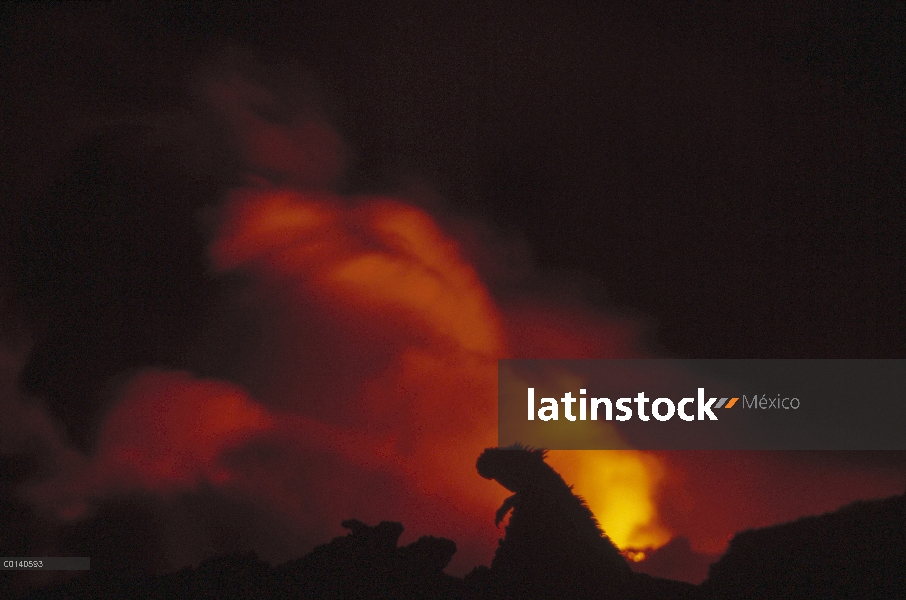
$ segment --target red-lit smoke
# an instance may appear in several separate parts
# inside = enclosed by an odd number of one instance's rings
[[[291,115],[287,125],[262,116],[281,108],[275,94],[237,75],[202,78],[201,90],[230,123],[251,183],[226,197],[208,250],[216,273],[239,278],[229,309],[199,345],[218,377],[148,369],[133,375],[121,388],[118,402],[103,418],[95,451],[87,458],[67,449],[42,411],[26,408],[9,394],[3,425],[20,421],[39,433],[55,458],[48,477],[22,491],[43,513],[65,522],[88,517],[96,505],[122,494],[140,492],[165,503],[172,495],[204,491],[251,504],[298,541],[297,552],[342,533],[340,521],[353,517],[369,522],[400,520],[406,528],[403,542],[425,534],[451,537],[460,547],[450,570],[461,573],[492,558],[500,532],[493,527],[493,515],[507,491],[477,476],[474,463],[483,448],[496,445],[496,361],[501,357],[588,358],[640,356],[637,325],[561,302],[528,297],[495,301],[458,242],[428,212],[393,197],[344,197],[328,191],[342,172],[346,154],[338,137],[320,114]],[[718,553],[735,530],[831,509],[855,498],[901,491],[896,476],[879,475],[868,485],[859,473],[826,468],[818,474],[802,463],[784,476],[784,459],[761,453],[653,453],[622,452],[551,452],[550,461],[588,502],[606,531],[620,547],[658,547],[676,533],[689,537],[695,550]],[[243,347],[241,359],[224,358],[214,339]],[[293,557],[264,543],[254,549],[275,561]],[[796,480],[813,493],[794,497],[783,493]],[[173,564],[202,558],[173,549]]]
[[[321,541],[339,532],[339,521],[354,516],[365,520],[396,519],[404,522],[412,536],[431,533],[451,537],[460,544],[460,568],[491,559],[498,535],[488,519],[507,493],[474,473],[475,457],[496,442],[496,359],[509,355],[505,320],[472,267],[463,260],[458,244],[424,211],[390,198],[347,198],[283,188],[249,188],[234,192],[225,204],[219,230],[209,250],[219,273],[243,272],[250,282],[237,292],[237,302],[258,326],[245,340],[259,350],[227,380],[200,379],[183,372],[142,371],[124,385],[118,403],[104,419],[95,454],[79,469],[33,488],[30,494],[54,508],[58,517],[72,519],[88,514],[93,501],[136,490],[163,495],[210,486],[251,499],[280,516],[304,538]],[[621,480],[618,495],[590,486],[585,494],[618,541],[632,542],[631,531],[657,519],[652,505],[656,479],[649,474],[655,459],[645,459],[627,470],[599,471],[597,481]],[[533,335],[529,323],[541,320],[542,312],[526,303],[511,311],[508,324],[518,338],[542,348],[547,343],[588,352],[588,344],[617,351],[607,322],[589,315],[547,317],[551,324]],[[565,455],[556,459],[558,466],[576,464],[585,474],[605,464],[628,464],[614,457],[592,463]],[[666,542],[664,535],[634,541],[653,544]],[[626,324],[614,324],[611,329],[626,338]],[[627,510],[641,500],[648,509]]]

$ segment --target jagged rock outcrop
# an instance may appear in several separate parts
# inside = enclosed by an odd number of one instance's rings
[[[456,544],[449,539],[426,536],[404,547],[397,547],[398,540],[404,529],[400,523],[384,521],[373,527],[352,518],[342,523],[351,533],[316,548],[305,557],[285,564],[276,569],[277,597],[306,598],[398,598],[408,600],[420,598],[430,599],[461,598],[463,581],[443,573],[456,551]]]
[[[266,600],[270,598],[352,599],[357,598],[467,600],[518,599],[723,600],[900,599],[906,595],[906,495],[883,500],[857,502],[834,513],[738,534],[701,586],[633,573],[620,553],[601,530],[591,511],[544,459],[544,451],[517,447],[485,450],[476,464],[480,475],[494,479],[513,492],[496,514],[498,524],[512,511],[505,532],[490,567],[478,567],[463,579],[442,573],[457,549],[453,541],[427,535],[404,547],[397,546],[404,527],[399,523],[386,521],[372,527],[353,518],[342,523],[351,532],[318,547],[305,556],[274,568],[251,553],[220,556],[171,574],[144,577],[117,569],[93,570],[34,592],[26,598],[117,598]]]
[[[793,522],[766,528],[741,532],[734,537],[723,557],[711,567],[708,578],[702,585],[702,597],[711,600],[823,599],[890,599],[906,597],[906,494],[882,500],[856,502],[833,513],[800,519]]]

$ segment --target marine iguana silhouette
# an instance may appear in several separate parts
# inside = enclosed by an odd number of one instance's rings
[[[494,524],[498,524],[512,511],[509,521],[490,568],[490,575],[501,584],[497,591],[515,597],[592,597],[600,598],[623,597],[633,574],[617,548],[601,529],[593,514],[581,497],[577,496],[558,473],[545,462],[546,450],[517,446],[485,449],[475,465],[481,477],[495,480],[513,493],[496,512]]]

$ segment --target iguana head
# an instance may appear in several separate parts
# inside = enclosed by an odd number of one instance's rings
[[[517,493],[525,489],[533,479],[537,477],[538,470],[544,463],[546,451],[542,449],[531,449],[517,444],[509,447],[486,449],[477,460],[476,467],[480,475],[487,479],[494,479],[511,492]]]

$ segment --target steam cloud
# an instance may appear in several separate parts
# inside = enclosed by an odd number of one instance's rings
[[[275,509],[307,539],[324,539],[343,518],[400,519],[415,535],[432,532],[459,540],[464,561],[488,561],[498,533],[484,523],[503,497],[495,487],[475,485],[474,457],[496,441],[496,358],[508,354],[499,312],[476,274],[427,213],[387,197],[351,199],[270,188],[237,192],[227,201],[220,231],[210,248],[214,264],[221,271],[245,270],[253,283],[241,293],[260,328],[245,342],[266,352],[230,375],[244,384],[197,378],[187,373],[144,370],[124,384],[116,406],[104,417],[95,454],[78,467],[30,488],[28,495],[63,520],[86,516],[93,501],[134,491],[164,495],[208,485],[260,501],[263,509]],[[601,326],[597,339],[612,339]]]
[[[484,448],[496,445],[496,359],[640,357],[638,325],[571,304],[529,297],[496,300],[468,257],[476,253],[443,227],[437,217],[398,198],[338,195],[330,191],[343,169],[346,151],[322,114],[298,114],[275,124],[267,110],[287,109],[275,93],[235,71],[203,76],[198,89],[229,123],[246,170],[247,183],[225,198],[207,252],[218,274],[238,279],[228,307],[199,343],[198,368],[191,372],[144,368],[122,382],[115,405],[103,416],[94,453],[85,456],[67,447],[51,418],[35,404],[24,402],[11,390],[20,359],[9,352],[0,439],[9,454],[36,445],[46,461],[42,476],[19,491],[41,515],[64,524],[88,518],[103,504],[133,493],[169,509],[157,511],[161,529],[169,531],[168,568],[199,560],[216,545],[188,541],[198,530],[177,534],[181,497],[194,494],[216,503],[251,506],[257,518],[233,524],[238,539],[272,561],[287,560],[341,532],[340,521],[352,517],[368,522],[399,520],[407,527],[403,542],[428,533],[453,538],[460,547],[450,570],[457,574],[491,560],[499,535],[491,520],[506,491],[476,476],[473,462]],[[901,483],[891,474],[879,474],[872,485],[853,493],[854,472],[794,470],[795,476],[823,487],[822,497],[787,510],[774,510],[764,481],[784,482],[781,457],[751,453],[742,458],[626,451],[551,453],[550,462],[586,499],[610,537],[621,547],[663,546],[674,532],[690,537],[694,548],[716,554],[737,529],[832,508],[854,498],[900,491]],[[701,524],[699,518],[715,498],[727,500]],[[747,475],[727,488],[723,473],[741,471]]]

